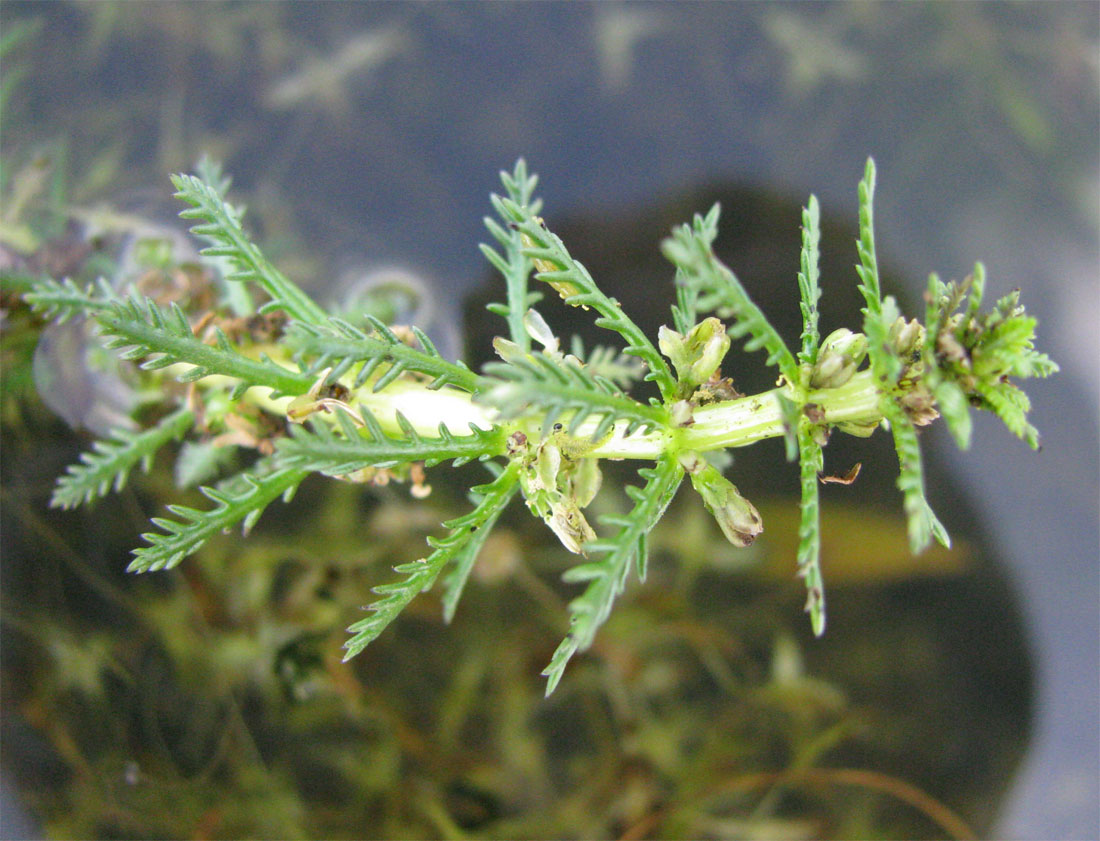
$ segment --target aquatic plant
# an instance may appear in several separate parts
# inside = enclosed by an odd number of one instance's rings
[[[883,426],[893,435],[911,551],[950,539],[926,500],[917,429],[942,416],[960,448],[971,442],[970,407],[992,410],[1017,437],[1038,448],[1038,434],[1028,421],[1029,400],[1011,380],[1051,375],[1058,366],[1033,347],[1036,323],[1013,292],[982,311],[985,272],[980,262],[962,283],[928,279],[923,322],[903,317],[894,298],[882,295],[873,230],[874,163],[869,159],[859,189],[858,285],[865,302],[860,329],[818,333],[820,208],[812,195],[802,213],[801,263],[798,278],[803,326],[798,349],[792,351],[715,251],[719,206],[676,229],[661,247],[675,270],[676,303],[654,343],[545,225],[534,190],[537,182],[522,160],[502,178],[505,195],[491,197],[499,219],[485,219],[493,241],[481,250],[505,280],[506,300],[489,306],[508,327],[492,344],[499,359],[476,371],[443,357],[423,331],[365,315],[356,320],[328,313],[269,262],[242,227],[243,210],[226,200],[229,181],[210,163],[172,178],[195,236],[206,242],[203,265],[122,294],[104,280],[82,286],[68,279],[41,279],[25,297],[35,311],[62,322],[76,316],[93,319],[106,346],[138,364],[140,392],[158,396],[159,408],[140,407],[145,424],[113,430],[59,480],[51,504],[64,508],[90,503],[124,486],[131,472],[171,442],[186,438],[176,473],[211,483],[200,489],[213,504],[204,510],[172,504],[132,557],[131,572],[173,568],[215,534],[240,524],[246,533],[271,502],[289,498],[311,472],[359,483],[408,482],[414,498],[429,494],[425,471],[443,462],[483,464],[486,480],[470,489],[470,512],[446,522],[424,557],[395,566],[399,579],[374,588],[378,597],[349,629],[346,658],[361,652],[420,594],[441,580],[444,616],[452,618],[476,558],[501,513],[517,494],[579,560],[564,578],[585,588],[569,605],[570,628],[544,672],[552,693],[572,656],[588,647],[632,575],[645,579],[648,537],[686,477],[731,544],[747,547],[765,528],[757,509],[723,473],[723,452],[770,438],[785,439],[787,460],[799,462],[801,521],[792,572],[806,580],[806,607],[815,635],[825,630],[825,588],[820,565],[819,484],[856,478],[824,476],[823,448],[835,432],[867,437]],[[626,343],[622,350],[563,343],[534,307],[543,299],[532,278]],[[604,460],[638,460],[640,484],[625,487],[629,511],[600,518],[601,536],[583,513],[600,489]],[[775,389],[742,396],[721,370],[733,342],[742,340],[746,351],[762,350],[779,375]],[[225,477],[220,452],[231,445],[256,451],[251,466]]]

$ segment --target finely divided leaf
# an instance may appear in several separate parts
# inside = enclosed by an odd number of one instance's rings
[[[798,431],[798,442],[800,462],[801,513],[797,559],[798,565],[798,575],[804,579],[807,590],[806,611],[810,613],[812,630],[816,637],[824,633],[826,621],[824,583],[820,565],[821,537],[820,533],[819,476],[823,468],[823,451],[814,436],[814,429],[808,418],[802,417]]]
[[[717,233],[717,211],[713,210],[705,217],[696,215],[692,226],[683,225],[673,231],[673,235],[662,243],[662,252],[679,270],[682,284],[696,291],[695,305],[700,312],[713,311],[734,320],[727,330],[729,336],[734,340],[747,336],[746,351],[752,351],[763,348],[767,353],[767,362],[777,366],[784,377],[793,384],[800,382],[797,362],[779,335],[730,269],[716,257],[712,246]]]
[[[601,523],[619,527],[615,537],[609,540],[599,540],[585,545],[586,552],[599,558],[569,569],[563,579],[573,582],[589,582],[585,591],[570,603],[570,632],[558,647],[543,674],[548,678],[546,694],[551,694],[558,684],[571,657],[590,646],[599,627],[608,617],[615,599],[623,589],[632,564],[644,571],[647,554],[646,537],[658,522],[674,495],[683,476],[683,470],[675,458],[664,457],[652,468],[642,469],[638,473],[648,481],[643,488],[630,487],[627,492],[636,505],[628,515],[601,518]]]
[[[679,333],[686,335],[698,321],[700,298],[705,289],[700,286],[700,278],[677,268],[675,276],[675,284],[677,292],[677,304],[672,307],[674,325]],[[685,240],[691,237],[702,238],[708,243],[712,243],[717,234],[717,228],[721,207],[716,202],[704,217],[698,214],[694,217],[692,229],[683,231],[683,236]],[[680,265],[674,256],[677,252],[677,231],[662,246],[665,256],[676,265]]]
[[[586,268],[572,257],[560,239],[546,228],[541,219],[528,207],[523,207],[508,199],[501,199],[499,203],[502,214],[525,239],[524,255],[532,260],[537,270],[536,279],[547,283],[557,291],[568,305],[594,309],[600,315],[594,320],[596,325],[619,333],[627,343],[624,353],[640,359],[650,368],[644,379],[655,381],[664,399],[669,399],[675,392],[675,380],[664,359],[645,334],[625,313],[618,301],[605,295],[597,286]]]
[[[518,483],[512,485],[501,498],[495,509],[459,552],[455,555],[453,563],[443,579],[443,593],[442,600],[444,621],[449,624],[453,619],[466,582],[482,548],[497,520],[519,488]],[[486,464],[499,475],[501,468],[492,461]],[[476,502],[478,496],[474,493],[470,499]]]
[[[192,206],[179,214],[183,218],[204,220],[205,224],[196,224],[190,229],[194,235],[210,242],[211,246],[200,252],[206,256],[224,258],[233,265],[235,272],[227,279],[233,281],[257,281],[273,299],[260,310],[282,309],[294,319],[321,325],[328,319],[326,313],[295,284],[271,264],[243,230],[241,223],[243,210],[228,203],[222,196],[223,185],[210,185],[196,176],[178,174],[170,177],[177,190],[175,197]]]
[[[288,331],[285,341],[308,373],[314,376],[326,369],[331,369],[326,381],[335,382],[356,365],[360,365],[351,387],[358,388],[377,372],[378,376],[372,385],[372,390],[378,392],[404,372],[421,374],[433,378],[427,388],[436,389],[449,385],[473,393],[482,387],[481,378],[461,362],[450,362],[442,357],[425,334],[413,327],[413,332],[423,350],[418,350],[401,341],[391,329],[373,316],[366,317],[374,333],[368,333],[338,318],[331,318],[327,326],[296,323]]]
[[[381,598],[368,606],[369,615],[347,628],[352,637],[345,643],[345,661],[359,653],[383,631],[418,594],[430,588],[447,563],[455,559],[477,535],[479,541],[484,540],[484,534],[514,493],[517,486],[520,466],[518,462],[512,462],[491,483],[473,488],[473,492],[481,498],[474,510],[463,516],[443,523],[450,533],[440,539],[429,538],[428,542],[434,551],[427,557],[395,567],[395,572],[404,576],[402,580],[379,586],[373,590]]]
[[[588,417],[600,419],[590,437],[594,440],[600,439],[620,420],[627,424],[627,436],[639,429],[652,429],[667,423],[667,412],[663,407],[643,404],[623,394],[607,379],[590,373],[581,365],[540,352],[513,359],[508,363],[489,363],[484,367],[491,383],[488,388],[477,400],[495,408],[506,418],[519,416],[533,407],[544,409],[543,430],[549,430],[558,418],[567,417],[569,434],[574,435]]]
[[[280,465],[337,477],[369,466],[384,469],[419,461],[430,467],[444,460],[453,460],[456,466],[472,460],[503,453],[504,447],[504,433],[498,429],[476,430],[470,435],[453,435],[444,424],[440,424],[437,437],[422,436],[405,423],[406,435],[398,437],[385,435],[366,407],[360,407],[361,428],[342,412],[336,415],[341,435],[325,420],[315,420],[310,428],[300,425],[290,426],[290,437],[277,441],[277,460]],[[403,416],[398,415],[398,423],[404,421]]]
[[[933,537],[945,547],[950,547],[950,539],[945,528],[939,521],[926,499],[921,455],[916,430],[901,407],[887,396],[881,402],[882,413],[890,423],[900,467],[897,485],[903,494],[903,504],[907,517],[910,548],[915,553],[919,553],[927,547]]]
[[[140,463],[147,473],[157,449],[170,441],[180,438],[194,423],[194,415],[189,409],[180,409],[163,418],[150,429],[138,432],[122,429],[113,430],[109,437],[95,442],[91,451],[80,454],[81,463],[69,467],[67,473],[59,479],[50,503],[51,507],[68,509],[104,496],[111,490],[120,491],[125,485],[131,469]]]
[[[960,449],[965,450],[969,448],[972,432],[972,421],[970,417],[970,405],[965,393],[957,383],[948,379],[941,379],[934,387],[933,391],[939,412],[944,419],[948,428]]]
[[[867,158],[864,177],[858,187],[859,209],[859,238],[857,248],[860,262],[856,269],[861,281],[859,288],[867,304],[864,312],[867,316],[878,315],[881,311],[881,291],[874,235],[873,210],[873,201],[876,178],[874,159]]]
[[[241,354],[220,330],[216,331],[216,344],[210,345],[195,336],[185,315],[174,303],[167,314],[151,299],[135,295],[125,301],[112,303],[110,309],[97,311],[94,315],[108,337],[105,346],[121,350],[122,359],[136,359],[154,355],[141,366],[148,370],[155,370],[177,362],[195,366],[177,379],[187,382],[218,374],[238,379],[248,386],[265,386],[280,394],[302,394],[309,390],[314,379],[306,374],[289,370],[266,359],[255,360]]]
[[[94,284],[89,284],[82,290],[69,278],[59,281],[47,278],[37,282],[31,290],[25,294],[24,298],[34,311],[43,317],[62,323],[75,316],[93,315],[111,308],[112,304],[119,300],[116,294],[104,278],[100,277]]]
[[[507,305],[489,304],[490,311],[504,316],[508,320],[510,339],[526,351],[530,349],[530,339],[523,325],[524,314],[542,295],[528,291],[528,281],[533,263],[523,252],[522,234],[516,229],[503,227],[493,219],[485,217],[485,224],[491,235],[504,249],[503,256],[489,245],[481,243],[480,250],[506,281]],[[534,215],[539,214],[542,202],[534,197],[534,190],[537,184],[537,175],[528,175],[525,160],[520,158],[511,174],[502,171],[500,176],[510,201]],[[493,194],[491,201],[506,224],[510,220],[499,196]]]
[[[903,369],[903,364],[898,354],[890,335],[891,326],[896,322],[900,315],[895,299],[888,295],[885,300],[881,301],[877,311],[865,310],[864,325],[864,333],[867,338],[867,354],[871,369],[878,380],[884,384],[891,386],[896,383]]]
[[[215,503],[214,508],[203,511],[180,505],[169,505],[168,509],[180,519],[155,518],[151,521],[161,529],[161,533],[148,533],[141,535],[151,545],[135,549],[128,572],[144,572],[171,568],[196,551],[211,537],[243,521],[246,533],[270,502],[280,496],[287,500],[307,474],[303,471],[284,467],[260,476],[260,471],[271,466],[270,460],[253,467],[253,473],[240,474],[219,484],[217,488],[201,487],[201,492]]]
[[[1000,299],[989,312],[981,314],[980,306],[985,286],[984,265],[977,263],[970,278],[963,282],[944,284],[934,275],[929,279],[925,344],[923,348],[923,360],[928,369],[926,379],[936,398],[939,409],[960,447],[965,449],[969,444],[971,427],[968,408],[973,405],[992,410],[1012,432],[1034,448],[1039,446],[1038,432],[1025,418],[1031,406],[1026,394],[1011,382],[1011,378],[1045,377],[1057,371],[1059,367],[1045,355],[1033,349],[1037,321],[1025,312],[1015,291]],[[965,303],[965,311],[955,313]]]
[[[811,195],[802,215],[802,241],[798,279],[801,301],[800,305],[803,319],[799,360],[805,365],[813,366],[816,361],[820,337],[818,327],[818,302],[820,298],[819,274],[820,212],[816,197]]]

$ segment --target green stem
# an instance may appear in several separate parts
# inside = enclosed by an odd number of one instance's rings
[[[691,425],[626,434],[628,423],[620,420],[598,444],[588,442],[600,420],[587,419],[572,435],[585,443],[586,457],[657,460],[662,454],[693,450],[699,452],[745,446],[770,438],[781,437],[788,433],[779,397],[786,396],[803,406],[802,396],[786,385],[763,393],[695,408]],[[488,408],[473,402],[472,395],[450,388],[431,390],[417,383],[400,382],[376,394],[362,388],[349,402],[367,405],[387,432],[401,432],[394,413],[398,410],[420,434],[436,435],[441,421],[455,435],[469,434],[470,423],[484,430],[497,424],[507,432],[522,431],[529,437],[540,435],[540,418],[527,418],[499,423]],[[857,373],[844,386],[808,391],[804,404],[817,406],[821,413],[814,422],[872,425],[882,420],[880,389],[870,370]]]
[[[694,423],[680,432],[683,448],[699,451],[745,446],[769,438],[783,436],[787,430],[779,400],[781,394],[793,399],[797,397],[789,387],[780,387],[764,393],[701,407],[694,412]],[[882,419],[879,388],[870,371],[863,371],[853,376],[849,382],[839,387],[809,391],[805,403],[818,406],[823,413],[821,420],[826,423],[874,423]]]

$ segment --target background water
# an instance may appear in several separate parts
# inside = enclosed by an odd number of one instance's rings
[[[1040,322],[1040,345],[1063,366],[1060,376],[1029,386],[1045,447],[1034,455],[989,419],[976,419],[974,449],[960,456],[940,429],[923,438],[945,475],[964,486],[1021,603],[1037,680],[1031,747],[998,817],[998,836],[1084,838],[1097,836],[1100,535],[1098,528],[1098,219],[1098,50],[1100,6],[1087,2],[997,4],[360,4],[4,3],[3,28],[33,23],[38,30],[18,58],[28,70],[2,116],[4,150],[63,141],[70,171],[84,177],[75,199],[124,201],[144,212],[168,190],[164,172],[188,168],[203,150],[223,159],[265,240],[278,244],[275,261],[321,296],[346,272],[400,266],[436,290],[433,318],[441,335],[462,319],[464,297],[482,292],[488,276],[476,247],[498,173],[522,154],[540,175],[548,222],[574,226],[633,219],[688,200],[727,185],[800,203],[813,191],[833,218],[855,219],[855,186],[868,154],[878,162],[878,250],[913,300],[933,269],[946,278],[965,276],[976,258],[986,262],[993,296],[1017,287]],[[628,310],[664,296],[666,277],[642,275]],[[764,307],[790,307],[795,255],[789,252],[791,287],[764,293]],[[749,266],[783,259],[770,253],[732,265],[747,283]],[[826,275],[825,292],[853,278]],[[798,218],[774,219],[796,236]],[[289,197],[297,208],[292,222],[282,207]]]

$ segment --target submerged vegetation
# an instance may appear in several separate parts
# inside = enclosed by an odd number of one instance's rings
[[[748,547],[766,527],[758,509],[726,475],[730,450],[773,437],[785,440],[787,460],[798,463],[801,497],[798,544],[789,568],[806,583],[806,608],[815,635],[825,632],[825,582],[821,567],[819,484],[824,480],[824,447],[835,433],[867,437],[883,426],[893,438],[911,551],[950,539],[926,500],[917,430],[942,416],[959,446],[969,446],[971,408],[991,410],[1017,436],[1038,448],[1038,432],[1027,422],[1028,399],[1012,380],[1049,375],[1058,367],[1033,347],[1035,324],[1013,292],[983,311],[984,270],[980,262],[962,283],[929,278],[922,321],[903,317],[895,300],[881,292],[873,229],[874,164],[869,160],[859,188],[858,286],[865,302],[858,328],[818,333],[820,209],[812,196],[803,212],[799,287],[803,327],[798,348],[788,346],[715,251],[719,207],[674,230],[661,249],[673,268],[677,303],[653,342],[546,226],[524,161],[502,177],[506,195],[492,197],[498,219],[485,220],[495,244],[481,249],[505,280],[506,300],[490,306],[508,329],[492,343],[498,359],[478,371],[443,357],[418,326],[389,324],[370,312],[330,314],[278,270],[244,231],[243,210],[227,200],[229,181],[210,163],[172,179],[196,237],[205,242],[201,262],[181,265],[149,243],[142,285],[123,292],[102,279],[83,285],[66,278],[39,279],[24,296],[35,312],[56,320],[87,319],[95,323],[104,345],[138,366],[129,372],[134,420],[116,427],[60,479],[51,502],[62,509],[89,503],[125,486],[131,472],[180,439],[176,476],[198,485],[212,504],[204,509],[172,504],[135,552],[129,570],[145,572],[174,568],[216,534],[239,525],[247,532],[272,501],[290,498],[312,472],[374,487],[402,481],[417,500],[430,495],[429,470],[441,463],[481,462],[484,479],[470,488],[470,511],[447,521],[424,557],[396,565],[397,580],[374,587],[377,598],[349,629],[345,660],[361,652],[421,593],[440,581],[445,618],[450,619],[502,512],[518,494],[578,560],[564,579],[585,588],[569,603],[570,629],[544,670],[551,693],[574,655],[590,647],[630,578],[646,578],[650,536],[686,478],[731,544]],[[535,306],[552,306],[554,297],[589,314],[623,346],[587,348],[556,336]],[[639,484],[625,487],[630,508],[598,517],[599,533],[585,513],[600,488],[607,460],[640,461]],[[776,388],[753,396],[737,393],[726,354],[741,340],[776,369]],[[227,449],[254,453],[244,469],[227,469]],[[858,468],[838,480],[854,481]]]

